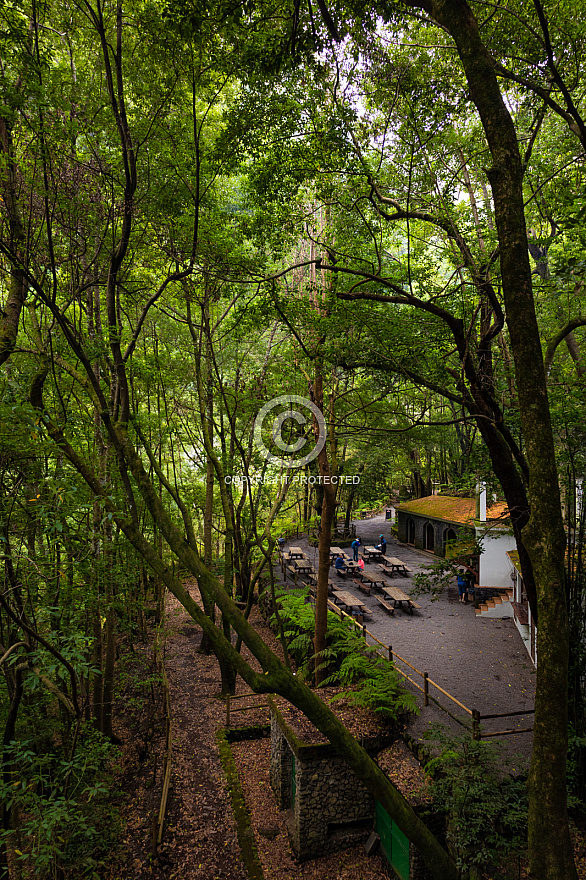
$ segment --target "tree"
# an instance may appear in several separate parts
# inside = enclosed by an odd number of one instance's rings
[[[455,341],[470,394],[467,403],[486,442],[512,512],[513,522],[523,561],[523,569],[535,582],[534,604],[539,615],[538,653],[539,657],[534,740],[530,787],[529,851],[532,877],[576,877],[567,821],[565,774],[567,742],[567,709],[568,635],[564,587],[564,535],[553,437],[539,331],[534,306],[524,210],[523,179],[524,170],[514,124],[499,87],[492,60],[484,44],[472,9],[466,2],[431,2],[411,2],[410,7],[423,11],[452,37],[465,75],[470,97],[478,112],[493,162],[487,173],[492,191],[504,305],[504,312],[484,271],[473,278],[480,294],[487,296],[495,322],[485,326],[478,350],[478,364],[472,363],[462,322],[433,301],[414,296],[409,277],[409,288],[380,277],[382,273],[346,268],[347,273],[357,280],[350,291],[338,294],[348,299],[370,298],[382,302],[409,304],[441,318],[449,326]],[[507,433],[492,394],[492,379],[486,358],[490,343],[503,326],[505,315],[515,367],[515,375],[527,465],[524,474],[518,472],[514,458],[523,466],[511,436]],[[393,220],[434,222],[455,238],[466,266],[474,274],[474,259],[452,224],[382,195],[372,174],[366,169],[373,200],[381,216]],[[361,285],[382,280],[390,294],[361,294]],[[516,522],[516,499],[525,508],[521,520]],[[556,816],[555,842],[551,839],[550,818]],[[339,275],[345,269],[337,262],[327,268]],[[524,479],[528,484],[528,502],[524,501]]]

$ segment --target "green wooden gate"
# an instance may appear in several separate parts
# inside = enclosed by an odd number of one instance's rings
[[[409,880],[410,861],[409,856],[409,841],[378,801],[377,800],[375,811],[375,828],[380,838],[383,852],[389,862],[401,880]]]

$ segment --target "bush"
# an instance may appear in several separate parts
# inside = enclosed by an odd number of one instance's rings
[[[17,808],[20,819],[20,834],[22,850],[13,850],[18,858],[32,865],[36,878],[52,877],[99,878],[100,863],[114,844],[121,824],[118,813],[111,803],[111,781],[104,771],[114,748],[108,740],[88,725],[80,734],[74,756],[69,760],[56,751],[39,754],[29,742],[12,742],[6,756],[12,767],[12,780],[0,783],[0,799],[10,808]],[[1,831],[0,835],[9,845],[14,843],[10,831]]]
[[[349,654],[344,657],[337,673],[328,680],[345,686],[353,685],[332,699],[334,700],[346,698],[355,706],[366,708],[387,721],[397,721],[402,714],[418,712],[414,696],[402,687],[400,676],[393,663],[382,657],[376,650],[364,645],[362,639],[361,650]]]
[[[426,770],[435,778],[430,790],[437,810],[446,816],[447,837],[451,850],[464,877],[469,876],[476,868],[502,865],[508,853],[524,849],[527,830],[527,789],[525,781],[504,774],[505,769],[497,744],[473,740],[468,734],[457,737],[449,736],[440,725],[435,725],[424,735],[440,744],[440,755],[427,763]]]

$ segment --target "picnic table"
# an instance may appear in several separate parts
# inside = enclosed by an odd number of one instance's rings
[[[360,575],[363,572],[358,562],[355,562],[351,560],[346,560],[345,564],[348,570],[356,576]]]
[[[382,590],[386,586],[386,582],[381,577],[377,577],[375,573],[363,571],[362,574],[362,579],[363,583],[370,585],[373,589],[378,590]]]
[[[344,551],[341,548],[337,547],[330,547],[330,556],[333,558],[337,557],[335,556],[340,556],[344,557],[345,555]]]
[[[336,602],[344,605],[352,611],[355,610],[362,614],[367,614],[369,613],[367,608],[362,601],[347,591],[335,590],[333,592]]]
[[[404,576],[408,576],[412,571],[406,564],[396,557],[388,556],[383,556],[382,558],[387,566],[391,571],[391,573],[398,573]]]
[[[299,561],[298,559],[294,559],[293,563],[298,573],[303,574],[313,574],[313,568],[310,562],[306,560]]]
[[[377,549],[374,547],[364,547],[362,552],[366,555],[368,559],[372,556],[372,557],[377,558],[382,557],[382,551]]]
[[[406,606],[405,610],[408,610],[412,615],[414,608],[421,608],[413,599],[397,587],[392,586],[390,587],[384,587],[384,592],[394,603],[394,607],[395,609],[398,605],[402,611],[404,606]]]
[[[304,558],[305,556],[303,550],[299,547],[295,547],[291,546],[289,550],[289,559],[295,559]]]

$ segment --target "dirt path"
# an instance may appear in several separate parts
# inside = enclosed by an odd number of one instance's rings
[[[167,620],[169,632],[167,640],[166,663],[171,695],[173,726],[173,773],[167,824],[162,855],[165,870],[163,875],[178,880],[225,880],[248,880],[240,856],[235,823],[222,767],[219,760],[215,734],[225,720],[224,702],[216,697],[221,687],[216,658],[197,654],[202,632],[175,598],[170,596],[167,602]],[[192,596],[199,598],[197,589],[192,588]]]
[[[217,697],[221,683],[216,659],[198,653],[202,632],[171,595],[167,601],[168,632],[166,657],[173,715],[173,771],[164,841],[153,861],[149,818],[158,807],[161,770],[138,773],[150,761],[139,756],[147,750],[128,722],[131,706],[118,705],[119,733],[124,740],[125,808],[126,827],[118,852],[112,854],[112,867],[105,880],[230,880],[248,880],[237,839],[237,831],[216,740],[217,731],[225,725],[225,702]],[[336,855],[298,865],[289,848],[284,815],[277,810],[268,779],[268,740],[257,740],[236,744],[232,748],[251,818],[253,834],[266,880],[380,880],[387,875],[380,856],[366,857],[361,845]],[[406,782],[405,792],[413,790],[413,780],[419,772],[416,762],[402,744],[396,744],[381,764],[400,788]],[[253,724],[266,721],[266,710],[257,709],[240,717],[236,723]],[[257,615],[254,626],[277,652],[278,647],[266,623]],[[161,731],[150,729],[152,743],[163,741]],[[200,599],[195,584],[191,589],[192,597]],[[239,691],[249,690],[240,680]],[[581,861],[586,850],[580,842]],[[153,774],[158,784],[152,786]],[[138,720],[134,730],[141,729]],[[586,877],[582,864],[581,877]]]
[[[171,695],[174,739],[172,784],[164,843],[154,864],[146,866],[132,877],[178,880],[248,880],[240,855],[236,826],[219,757],[216,734],[225,723],[225,702],[217,697],[221,685],[216,659],[198,654],[201,631],[175,599],[169,596],[167,604],[168,633],[166,659]],[[266,880],[380,880],[387,876],[380,855],[367,858],[361,845],[335,855],[298,865],[289,847],[285,815],[277,810],[269,782],[269,741],[265,739],[236,744],[232,748],[251,818],[252,829]],[[245,713],[236,723],[246,725],[267,721],[266,708]],[[260,616],[254,616],[255,627],[276,652],[278,647],[269,628]],[[239,680],[238,692],[243,693],[250,690]],[[195,586],[190,591],[195,599],[200,597]],[[248,702],[257,704],[260,698],[254,697]],[[414,760],[407,752],[405,761]],[[243,650],[246,659],[253,659]]]

